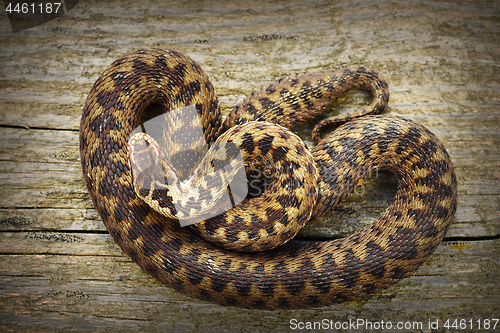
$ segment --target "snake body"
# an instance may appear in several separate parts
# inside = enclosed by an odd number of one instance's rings
[[[337,73],[296,75],[281,80],[251,95],[235,108],[223,122],[213,86],[198,64],[178,52],[153,49],[133,52],[117,60],[100,75],[88,96],[83,112],[80,131],[80,150],[84,178],[95,207],[113,239],[132,260],[158,280],[178,291],[199,299],[224,305],[264,309],[315,307],[364,298],[410,275],[434,252],[446,233],[456,209],[457,183],[451,160],[441,142],[427,129],[409,120],[394,116],[367,115],[382,110],[388,101],[388,85],[375,73],[362,68],[344,70]],[[311,189],[280,187],[281,199],[260,200],[262,196],[244,200],[250,202],[236,214],[230,210],[215,219],[198,224],[196,232],[209,238],[221,233],[224,239],[212,244],[157,210],[137,195],[127,153],[130,134],[140,124],[145,108],[152,103],[160,104],[165,110],[178,109],[190,104],[196,107],[207,143],[231,136],[249,156],[270,154],[289,179],[296,177],[316,183]],[[275,233],[277,238],[294,235],[297,231],[283,230],[276,224],[287,225],[293,210],[302,222],[325,213],[347,196],[359,179],[364,177],[374,168],[385,168],[394,171],[399,186],[393,202],[373,224],[348,237],[329,241],[282,245],[268,251],[240,252],[221,247],[240,243],[248,247],[257,241],[271,248],[283,243],[266,244],[266,238],[256,241],[258,237]],[[374,98],[370,106],[358,112],[321,121],[313,133],[317,145],[310,152],[290,140],[292,134],[286,128],[315,118],[338,97],[351,88],[369,89]],[[321,126],[346,122],[319,142]],[[152,197],[175,216],[167,191],[161,199]],[[298,166],[299,157],[311,154],[314,166]],[[228,230],[232,226],[251,227],[243,233]],[[298,158],[293,167],[282,168],[291,157]],[[282,148],[286,150],[286,141],[292,142],[286,153],[277,154]],[[264,227],[261,220],[271,223],[271,227]]]

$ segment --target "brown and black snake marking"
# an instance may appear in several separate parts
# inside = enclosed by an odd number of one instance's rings
[[[299,137],[281,126],[264,122],[252,122],[232,127],[218,138],[211,146],[204,158],[191,176],[181,184],[180,178],[169,162],[161,158],[159,154],[160,148],[154,139],[143,133],[135,134],[129,141],[129,151],[136,194],[152,208],[169,218],[189,219],[198,222],[196,217],[208,216],[206,221],[193,225],[191,229],[210,242],[234,250],[255,251],[268,250],[283,244],[295,236],[310,218],[316,201],[317,194],[318,172],[311,153]],[[219,204],[218,200],[226,192],[229,182],[240,168],[244,169],[243,161],[249,164],[270,165],[274,168],[269,174],[275,178],[269,179],[270,185],[258,200],[244,200],[232,209],[228,206],[226,211],[219,215],[206,214]],[[216,173],[211,170],[214,164],[221,165]],[[170,203],[175,207],[165,204],[165,197],[171,197]],[[241,153],[242,159],[234,158],[237,153]],[[142,170],[141,165],[149,166],[147,170]],[[246,178],[243,185],[247,186]],[[198,197],[192,194],[198,192]]]
[[[399,180],[395,200],[376,222],[351,236],[341,239],[302,245],[289,243],[269,251],[259,252],[236,252],[211,244],[152,209],[136,195],[127,158],[127,142],[130,133],[139,125],[143,111],[150,102],[161,103],[167,111],[194,104],[201,116],[207,142],[214,141],[227,128],[253,121],[270,121],[286,127],[313,117],[344,91],[336,87],[373,87],[377,108],[383,108],[388,99],[387,84],[375,74],[364,69],[347,71],[343,74],[305,74],[284,79],[253,95],[233,111],[223,127],[216,96],[207,77],[196,63],[177,52],[154,49],[133,52],[115,61],[97,80],[88,97],[81,120],[80,145],[83,172],[93,203],[114,240],[138,265],[157,279],[178,291],[199,299],[220,304],[263,309],[316,307],[334,303],[364,298],[410,275],[431,255],[443,238],[456,210],[457,184],[452,164],[444,147],[432,133],[414,122],[393,116],[366,116],[346,123],[326,137],[312,151],[319,177],[316,202],[311,216],[320,216],[347,195],[359,178],[375,166],[391,169]],[[248,151],[253,144],[256,154],[273,147],[255,139],[252,131],[241,133]],[[266,213],[271,221],[275,217],[262,201],[259,211],[249,212],[250,216]],[[275,135],[288,135],[285,129]],[[356,85],[355,75],[361,83]],[[259,126],[252,122],[246,126]],[[263,148],[255,149],[259,142]],[[370,85],[368,76],[374,80]]]

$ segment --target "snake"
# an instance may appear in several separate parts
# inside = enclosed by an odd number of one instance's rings
[[[452,162],[444,146],[434,134],[418,123],[395,115],[379,114],[389,102],[389,89],[385,80],[374,71],[361,67],[323,73],[307,73],[292,75],[272,83],[248,96],[223,119],[214,87],[198,63],[177,51],[156,49],[135,50],[116,60],[97,78],[85,102],[80,125],[80,149],[83,177],[94,206],[114,241],[137,265],[160,282],[179,292],[202,301],[228,306],[258,309],[290,309],[328,306],[332,304],[364,299],[411,275],[436,250],[451,224],[457,205],[457,182]],[[140,190],[146,182],[154,182],[153,178],[134,178],[133,166],[146,150],[150,155],[158,152],[154,143],[144,136],[130,142],[133,133],[148,117],[152,104],[166,113],[189,106],[195,108],[206,142],[234,143],[243,155],[245,166],[267,164],[280,176],[272,181],[274,188],[255,197],[245,197],[241,203],[216,216],[187,227],[180,227],[170,189],[151,186],[158,191]],[[392,203],[373,223],[349,236],[325,241],[281,241],[296,234],[294,227],[287,228],[294,218],[301,225],[331,210],[352,192],[357,182],[367,176],[374,168],[387,169],[396,176],[397,189]],[[373,97],[371,104],[360,110],[319,120],[332,103],[350,89],[366,89]],[[309,150],[292,131],[290,127],[316,120],[313,134],[315,146]],[[321,138],[321,131],[332,124],[337,128]],[[163,170],[156,178],[167,177],[164,162],[158,161]],[[198,199],[209,206],[211,200],[210,196]],[[199,164],[213,164],[214,159]],[[203,177],[203,172],[192,172]],[[278,241],[267,241],[274,236]]]

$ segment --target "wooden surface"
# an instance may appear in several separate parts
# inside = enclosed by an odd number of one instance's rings
[[[351,320],[423,322],[422,329],[407,330],[430,332],[428,322],[439,320],[439,332],[447,319],[488,319],[500,317],[500,245],[500,9],[497,1],[425,1],[400,4],[390,1],[364,1],[214,2],[152,1],[82,1],[68,14],[45,24],[13,35],[1,4],[0,25],[0,332],[92,331],[191,332],[280,332],[290,330],[290,320],[345,322]],[[119,250],[101,223],[82,180],[78,144],[79,122],[84,100],[99,73],[116,58],[132,50],[147,47],[173,48],[196,59],[214,82],[224,112],[254,90],[283,76],[304,71],[325,71],[362,64],[381,73],[390,84],[391,98],[385,113],[401,115],[424,124],[444,142],[455,164],[459,185],[458,212],[445,241],[415,275],[365,301],[301,311],[263,311],[228,308],[187,298],[154,281]],[[371,222],[389,205],[395,190],[394,177],[382,172],[370,179],[330,216],[312,222],[299,234],[302,241],[347,235]],[[338,105],[337,112],[348,112],[368,102],[366,93],[352,92]]]

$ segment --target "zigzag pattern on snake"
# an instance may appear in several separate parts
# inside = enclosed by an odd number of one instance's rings
[[[159,281],[187,295],[218,304],[264,309],[315,307],[364,298],[410,275],[434,252],[446,233],[456,209],[457,185],[452,163],[443,145],[429,130],[409,120],[394,116],[366,115],[382,110],[388,102],[388,85],[374,72],[361,68],[323,74],[304,74],[287,77],[251,95],[235,108],[223,122],[213,86],[197,63],[177,52],[152,49],[133,52],[117,60],[100,75],[88,96],[83,112],[80,131],[80,146],[83,175],[95,207],[114,240],[133,261]],[[137,195],[127,154],[129,135],[140,124],[145,108],[152,103],[160,104],[167,111],[193,104],[197,109],[207,143],[223,137],[238,141],[248,156],[270,154],[285,149],[274,158],[280,167],[293,157],[298,161],[311,155],[313,166],[288,168],[285,178],[293,179],[299,169],[304,180],[312,180],[309,199],[304,197],[306,184],[286,193],[282,186],[281,197],[251,198],[238,215],[229,210],[216,219],[199,224],[197,232],[205,237],[223,236],[214,245],[186,228],[181,228],[176,220],[163,215]],[[358,181],[375,167],[393,170],[399,184],[394,201],[373,224],[343,239],[305,244],[266,244],[268,235],[275,233],[277,238],[294,235],[297,231],[274,226],[293,224],[289,216],[296,215],[301,224],[328,211],[348,195]],[[316,118],[338,97],[351,88],[369,89],[374,98],[370,106],[353,114],[331,118],[320,122],[313,134],[317,142],[321,126],[346,122],[322,140],[310,151],[297,142],[287,149],[286,142],[294,134],[285,128]],[[240,243],[247,246],[256,241],[273,250],[258,252],[239,252],[221,247]],[[162,206],[175,216],[166,191],[162,198],[152,197],[153,201],[163,200]],[[229,227],[245,227],[249,227],[246,232],[230,231]],[[265,219],[271,226],[261,224]]]

